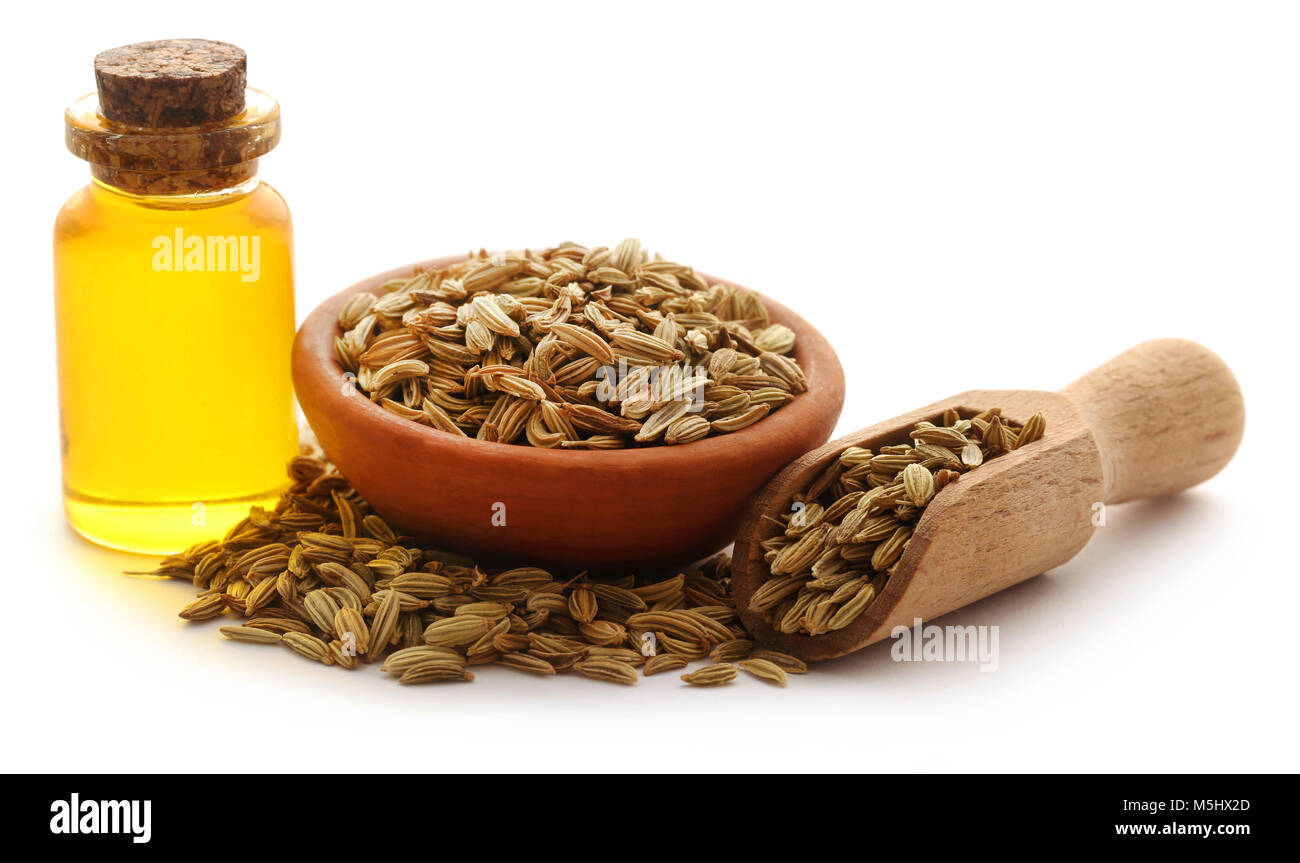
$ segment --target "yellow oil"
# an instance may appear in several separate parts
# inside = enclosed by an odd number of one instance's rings
[[[142,197],[126,194],[97,181],[72,196],[59,213],[53,232],[64,499],[70,525],[87,538],[110,547],[155,554],[171,553],[223,533],[246,514],[250,504],[271,504],[286,486],[285,463],[298,451],[296,420],[290,376],[290,352],[294,329],[291,222],[286,204],[273,188],[254,180],[244,186],[201,196]],[[222,261],[208,238],[245,238],[246,258]],[[166,245],[198,237],[204,251],[180,261]]]

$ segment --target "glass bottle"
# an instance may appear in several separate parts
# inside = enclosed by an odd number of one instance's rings
[[[72,528],[97,543],[133,551],[166,555],[222,534],[256,504],[272,504],[287,485],[284,466],[299,448],[289,363],[294,327],[291,220],[283,197],[257,177],[257,159],[277,144],[280,132],[279,107],[267,94],[245,87],[243,52],[233,46],[197,40],[171,40],[117,48],[96,58],[98,91],[79,100],[65,112],[67,147],[91,164],[92,182],[65,202],[54,228],[54,265],[64,502]],[[181,86],[166,87],[169,71]]]

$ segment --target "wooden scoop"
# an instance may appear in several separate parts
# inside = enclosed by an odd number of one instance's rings
[[[1057,393],[1034,391],[969,391],[836,440],[793,461],[750,501],[737,537],[733,562],[733,589],[744,625],[762,642],[810,661],[841,656],[887,637],[895,627],[935,618],[1067,562],[1090,540],[1104,506],[1181,491],[1210,478],[1229,462],[1241,442],[1244,420],[1243,397],[1234,376],[1218,356],[1199,344],[1175,338],[1144,342],[1089,373]],[[769,517],[789,513],[794,500],[848,445],[877,448],[908,441],[908,433],[919,420],[937,421],[946,408],[957,408],[965,416],[994,407],[1021,424],[1038,410],[1047,417],[1044,438],[990,460],[943,488],[927,506],[902,557],[882,592],[856,621],[843,629],[816,636],[782,634],[748,608],[750,597],[769,575],[760,544],[782,528]]]

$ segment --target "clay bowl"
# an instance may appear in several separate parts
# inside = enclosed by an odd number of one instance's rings
[[[461,259],[458,255],[397,268],[364,280],[320,304],[304,322],[294,343],[292,365],[298,400],[323,449],[364,498],[393,526],[440,549],[465,553],[498,565],[531,563],[563,570],[640,573],[688,564],[732,543],[746,502],[788,462],[828,441],[842,408],[845,382],[839,361],[824,337],[800,316],[767,299],[771,317],[797,333],[795,355],[807,375],[809,390],[747,429],[686,444],[605,451],[550,450],[452,436],[398,417],[373,403],[347,382],[334,354],[337,314],[351,295],[412,274],[415,267],[443,266]]]

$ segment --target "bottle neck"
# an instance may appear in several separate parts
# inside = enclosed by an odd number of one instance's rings
[[[247,185],[256,186],[257,160],[278,143],[280,132],[279,107],[269,95],[247,87],[244,111],[228,122],[185,128],[132,127],[110,121],[99,111],[98,98],[94,93],[81,98],[65,111],[65,140],[70,151],[91,164],[92,176],[100,187],[122,194],[161,202],[169,199],[200,202],[208,196],[226,197],[241,194]]]
[[[143,198],[211,199],[215,202],[244,195],[255,189],[259,181],[257,175],[257,159],[231,166],[201,170],[158,173],[125,170],[105,165],[91,164],[91,175],[99,185],[119,194]]]

